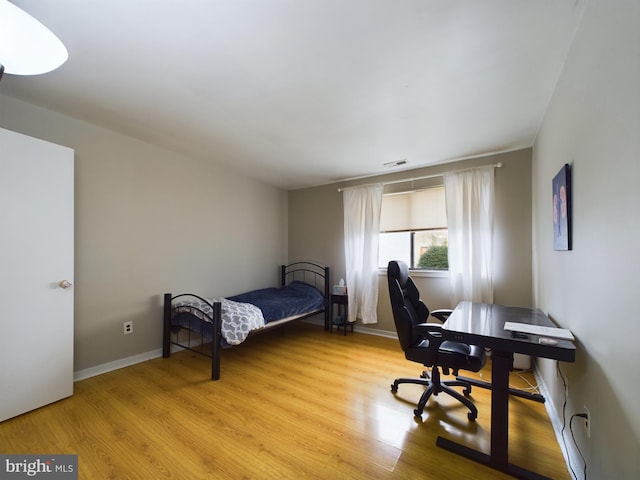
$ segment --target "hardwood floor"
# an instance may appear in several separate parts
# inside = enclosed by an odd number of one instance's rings
[[[159,358],[75,383],[74,397],[0,423],[0,453],[79,454],[79,479],[332,479],[505,479],[510,477],[434,446],[439,434],[484,451],[489,449],[490,391],[474,387],[472,395],[480,413],[477,422],[468,422],[466,408],[443,393],[430,400],[421,421],[414,419],[412,411],[422,391],[420,386],[401,385],[396,396],[389,391],[395,377],[420,375],[420,366],[406,360],[396,340],[357,333],[330,334],[317,325],[302,323],[251,338],[244,345],[223,351],[221,381],[210,382],[209,359],[184,350],[167,359]],[[570,478],[544,405],[514,397],[510,403],[510,461],[555,479]],[[520,387],[527,385],[514,373],[511,384]],[[489,366],[481,374],[487,379]]]

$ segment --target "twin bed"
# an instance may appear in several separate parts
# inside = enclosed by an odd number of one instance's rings
[[[211,357],[211,380],[220,379],[220,357],[222,348],[241,344],[248,336],[267,331],[291,322],[318,315],[323,313],[325,329],[330,327],[330,275],[329,268],[311,262],[297,262],[292,264],[280,266],[280,287],[265,288],[230,297],[218,299],[206,299],[194,294],[182,294],[174,296],[169,292],[164,295],[163,357],[170,357],[172,345]]]

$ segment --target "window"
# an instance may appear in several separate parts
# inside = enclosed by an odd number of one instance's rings
[[[384,194],[382,202],[379,243],[379,268],[385,268],[390,260],[401,260],[405,262],[413,269],[448,270],[448,232],[447,228],[444,186],[440,185],[426,189],[407,192]]]

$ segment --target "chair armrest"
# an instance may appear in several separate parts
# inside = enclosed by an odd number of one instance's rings
[[[432,338],[437,337],[441,337],[442,325],[438,323],[434,323],[428,322],[430,323],[423,323],[414,325],[414,330],[416,334],[422,337]]]
[[[417,336],[421,338],[429,341],[429,345],[439,349],[439,345],[443,342],[442,331],[442,325],[439,323],[430,323],[423,323],[414,325],[414,331]]]
[[[426,322],[424,323],[416,324],[414,328],[418,331],[435,332],[441,332],[442,330],[442,325],[439,323],[430,322]]]
[[[434,310],[430,312],[431,315],[440,321],[444,323],[452,313],[454,311],[450,309],[437,309],[439,310]]]

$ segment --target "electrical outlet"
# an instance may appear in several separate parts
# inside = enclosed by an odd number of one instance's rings
[[[591,417],[590,412],[590,411],[586,405],[584,405],[584,413],[586,414],[585,423],[585,429],[587,437],[590,438]]]
[[[123,327],[124,333],[125,335],[133,333],[133,322],[131,321],[127,321],[129,322],[124,322]]]

